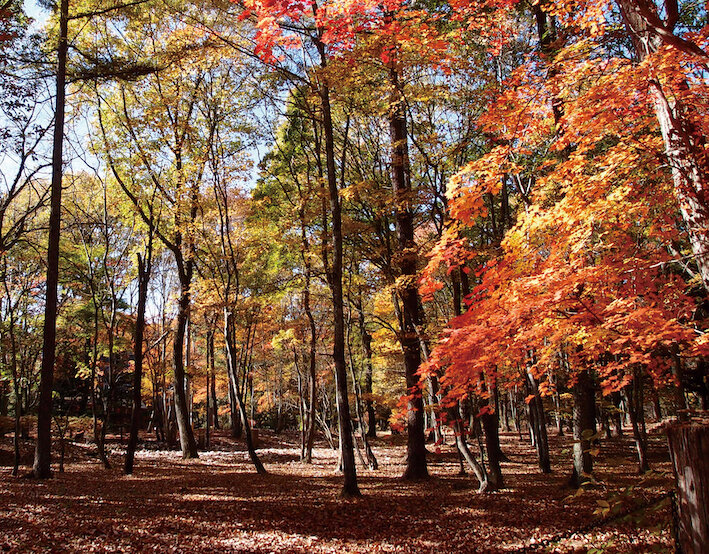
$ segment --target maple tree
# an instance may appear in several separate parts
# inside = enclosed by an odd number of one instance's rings
[[[343,496],[359,496],[359,490],[357,485],[347,383],[343,302],[343,260],[342,209],[337,178],[331,96],[331,78],[327,72],[330,59],[328,46],[324,40],[327,27],[322,25],[321,13],[316,2],[306,5],[292,5],[287,2],[269,4],[246,2],[247,10],[255,11],[258,21],[255,39],[257,44],[256,51],[268,62],[276,62],[273,51],[277,46],[302,45],[307,40],[315,50],[316,65],[320,70],[312,84],[315,93],[319,96],[323,138],[324,162],[321,167],[328,191],[332,250],[324,260],[328,282],[332,296],[333,322],[333,359],[335,367],[342,463],[344,477]],[[309,33],[308,27],[304,26],[291,33],[285,33],[279,24],[279,19],[285,17],[296,20],[314,18],[314,33]]]
[[[498,194],[512,174],[535,182],[515,225],[502,241],[502,252],[478,272],[479,282],[469,298],[469,312],[452,321],[452,328],[432,356],[431,368],[446,367],[442,380],[456,397],[472,387],[484,396],[483,376],[499,375],[515,384],[520,367],[538,383],[543,395],[552,394],[554,384],[548,379],[560,352],[577,390],[588,390],[591,384],[580,384],[592,371],[598,375],[606,394],[627,387],[642,366],[659,383],[670,376],[670,353],[676,344],[688,349],[695,337],[691,316],[694,309],[680,272],[669,270],[668,242],[678,241],[674,199],[657,161],[663,152],[643,88],[645,69],[619,57],[583,55],[603,48],[602,38],[586,19],[588,12],[581,12],[577,21],[565,13],[565,29],[582,29],[579,36],[543,60],[550,67],[542,73],[536,60],[520,67],[508,80],[516,86],[505,90],[493,110],[478,120],[483,129],[493,140],[490,152],[468,165],[451,181],[448,192],[451,215],[460,223],[451,224],[433,254],[428,276],[441,261],[452,271],[471,259],[461,223],[469,225],[487,214],[485,194]],[[587,419],[575,432],[579,441],[577,474],[590,471],[588,437],[580,432],[593,427]],[[441,286],[428,281],[427,293]],[[640,451],[643,438],[634,424]]]
[[[293,487],[313,500],[333,485],[322,472],[330,464],[342,472],[341,497],[370,496],[346,505],[342,528],[351,532],[349,514],[368,510],[395,473],[410,482],[444,474],[449,481],[398,484],[401,495],[385,506],[394,514],[442,493],[470,489],[465,472],[473,474],[478,492],[501,490],[478,501],[489,516],[511,498],[532,502],[540,482],[579,489],[562,506],[593,496],[606,516],[623,503],[590,486],[614,472],[639,470],[644,487],[668,467],[648,420],[691,416],[709,404],[707,310],[706,92],[707,30],[705,12],[690,3],[608,0],[385,2],[260,0],[237,2],[129,2],[103,8],[73,0],[47,22],[47,44],[62,43],[52,145],[41,107],[42,80],[24,92],[10,83],[3,110],[4,193],[0,196],[0,432],[14,428],[14,473],[24,460],[22,436],[38,414],[36,476],[48,477],[51,445],[47,422],[54,420],[63,469],[95,475],[72,440],[94,425],[90,447],[107,468],[125,445],[124,472],[175,473],[175,507],[203,486],[206,500],[241,461],[225,451],[242,451],[258,474],[243,490],[262,501],[274,483],[284,495],[267,503],[277,528]],[[38,327],[44,310],[47,335],[38,394]],[[1,52],[22,52],[22,34],[2,35]],[[204,458],[179,466],[164,449],[175,446],[178,432],[183,458]],[[55,146],[51,186],[44,156]],[[28,67],[11,67],[19,77],[35,76]],[[47,280],[37,278],[48,253]],[[73,125],[62,131],[64,109]],[[2,71],[21,59],[2,59]],[[528,543],[516,534],[511,549]]]

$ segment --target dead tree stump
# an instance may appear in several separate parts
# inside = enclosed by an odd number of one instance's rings
[[[685,554],[701,554],[709,552],[709,425],[694,423],[680,423],[669,426],[667,430],[669,446],[678,492],[677,498],[679,515],[678,530],[678,550]]]

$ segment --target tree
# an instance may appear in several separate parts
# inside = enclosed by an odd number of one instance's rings
[[[600,43],[597,14],[579,13],[580,34],[544,61],[545,72],[537,65],[521,66],[508,80],[516,86],[504,89],[494,109],[477,121],[494,142],[488,153],[464,167],[449,184],[448,195],[452,216],[470,227],[488,212],[484,196],[499,193],[509,176],[526,176],[534,187],[524,191],[525,210],[503,240],[501,253],[479,269],[469,311],[452,322],[453,328],[434,353],[430,367],[445,369],[444,381],[458,398],[468,387],[475,386],[481,375],[491,370],[510,382],[521,366],[533,379],[541,397],[555,393],[549,374],[560,352],[565,355],[571,379],[577,382],[577,409],[594,398],[590,376],[595,372],[604,395],[621,390],[638,377],[639,366],[659,383],[666,379],[671,367],[669,353],[676,347],[692,353],[692,337],[694,302],[687,296],[681,261],[668,256],[673,241],[681,242],[674,203],[662,167],[657,163],[659,134],[648,111],[647,97],[639,93],[643,71],[610,49],[593,56],[592,48]],[[452,226],[435,250],[432,262],[454,269],[472,257],[462,228]],[[574,434],[580,442],[576,457],[577,475],[591,468],[586,441],[594,434],[593,415],[580,417]],[[527,401],[536,403],[537,391],[531,390]]]
[[[61,216],[61,193],[62,187],[66,73],[68,37],[69,0],[60,0],[59,11],[59,30],[57,54],[56,90],[55,101],[50,210],[47,261],[46,293],[39,406],[35,458],[32,472],[34,477],[43,479],[51,477],[51,432],[52,398],[56,332],[58,271]]]
[[[124,473],[132,474],[135,451],[137,446],[140,421],[142,398],[142,385],[144,350],[144,335],[149,281],[151,276],[153,247],[152,243],[153,235],[149,234],[144,256],[140,253],[136,253],[138,274],[138,301],[134,337],[134,365],[133,388],[133,404],[131,416],[130,435],[124,465]]]
[[[21,418],[30,412],[35,406],[36,387],[38,383],[36,368],[40,352],[34,339],[40,324],[39,315],[40,305],[36,305],[34,299],[40,296],[42,283],[42,267],[37,255],[30,249],[27,236],[10,251],[6,251],[0,260],[0,275],[2,279],[2,296],[0,300],[0,339],[2,343],[2,378],[9,376],[12,386],[11,390],[15,424],[14,439],[14,456],[13,475],[18,475],[20,460]]]
[[[102,132],[105,138],[105,156],[113,175],[146,224],[151,224],[158,239],[174,256],[180,286],[180,293],[173,351],[177,421],[184,458],[197,457],[197,447],[190,424],[185,387],[184,345],[191,302],[191,287],[197,264],[195,230],[199,211],[200,187],[205,175],[208,147],[198,136],[199,107],[208,75],[219,70],[219,61],[209,54],[210,44],[201,45],[206,49],[200,53],[187,44],[188,38],[171,28],[167,20],[159,21],[148,17],[148,21],[136,20],[131,28],[131,37],[137,45],[156,40],[159,36],[171,37],[172,49],[167,52],[156,50],[154,54],[165,58],[166,67],[146,78],[131,84],[124,84],[106,91],[106,99],[99,96],[98,105]],[[129,170],[131,163],[137,163],[140,171],[137,175]],[[191,57],[184,57],[188,51],[196,53]],[[155,214],[155,219],[151,221],[149,213]],[[160,138],[152,141],[153,134]]]
[[[135,222],[121,218],[119,190],[109,191],[107,180],[85,174],[72,176],[64,204],[65,230],[62,237],[61,284],[67,290],[72,291],[71,310],[84,328],[82,334],[85,338],[85,359],[81,376],[88,380],[94,425],[94,440],[98,446],[99,457],[107,469],[111,466],[105,452],[105,438],[110,425],[122,368],[117,357],[120,346],[120,329],[125,322],[123,313],[127,307],[127,291],[131,284],[130,269],[130,253],[135,247],[138,236]],[[100,368],[102,358],[108,362]],[[101,426],[97,425],[101,413]]]
[[[244,432],[248,453],[258,473],[265,475],[266,471],[255,450],[251,420],[247,412],[246,403],[245,377],[250,371],[250,363],[254,346],[257,321],[258,306],[253,306],[254,290],[249,288],[254,285],[248,277],[253,273],[241,270],[246,263],[241,228],[244,217],[241,212],[243,201],[238,192],[232,189],[230,175],[234,168],[230,164],[231,153],[226,147],[229,137],[229,129],[223,127],[227,122],[222,119],[222,112],[209,113],[210,130],[212,147],[210,165],[212,181],[213,211],[209,219],[205,218],[204,235],[203,273],[205,296],[212,310],[222,310],[222,330],[225,344],[227,369],[231,391]],[[239,349],[237,345],[238,312],[246,312],[245,323],[246,337]],[[264,266],[255,263],[261,273]],[[215,92],[222,88],[215,82]]]
[[[709,215],[706,193],[706,184],[709,173],[706,157],[706,130],[701,122],[701,107],[693,104],[699,100],[696,95],[701,85],[692,89],[689,84],[692,73],[702,70],[709,58],[708,54],[693,42],[687,40],[674,32],[681,16],[677,0],[664,1],[665,19],[661,18],[655,3],[642,0],[618,0],[617,4],[620,9],[638,60],[647,68],[646,81],[651,93],[651,98],[662,135],[665,152],[671,170],[675,194],[703,285],[709,292],[709,249],[707,237],[709,230]],[[667,71],[665,67],[669,69],[675,62],[677,67]],[[659,62],[660,68],[652,67]],[[689,67],[686,71],[682,66]]]
[[[302,273],[302,310],[307,321],[303,334],[308,336],[308,351],[299,357],[307,368],[305,377],[307,394],[303,394],[302,436],[301,459],[306,463],[311,463],[316,428],[317,350],[319,335],[313,303],[313,281],[321,270],[322,259],[317,265],[313,242],[316,236],[321,208],[320,187],[317,182],[322,168],[319,164],[319,135],[311,98],[307,93],[297,92],[291,98],[285,114],[286,119],[275,140],[273,150],[261,164],[265,171],[262,181],[253,196],[253,201],[264,202],[267,198],[270,205],[276,204],[283,207],[273,216],[279,219],[279,229],[286,234],[300,254],[300,269]],[[296,236],[289,237],[293,219],[298,220],[299,228]]]
[[[343,253],[342,208],[339,192],[335,154],[335,141],[332,111],[330,78],[327,71],[329,62],[328,46],[322,39],[327,29],[321,26],[322,21],[319,17],[319,7],[315,1],[309,5],[296,8],[286,3],[274,3],[267,6],[259,3],[247,3],[247,8],[255,12],[260,21],[256,35],[257,50],[267,62],[274,62],[273,49],[280,41],[301,44],[306,40],[315,48],[315,64],[319,70],[313,74],[313,79],[307,83],[319,97],[319,105],[323,136],[324,162],[324,177],[329,198],[329,214],[331,233],[331,252],[324,260],[328,284],[332,293],[333,315],[333,360],[335,368],[342,463],[344,478],[342,496],[360,496],[357,483],[353,440],[349,406],[345,349],[344,301],[342,284],[343,274]],[[287,39],[283,39],[283,31],[277,21],[285,17],[298,20],[312,16],[316,19],[312,33],[307,24],[298,29],[299,35],[292,35]]]

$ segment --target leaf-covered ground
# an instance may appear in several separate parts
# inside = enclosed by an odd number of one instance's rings
[[[259,452],[270,474],[261,477],[254,472],[240,443],[219,435],[211,452],[202,452],[198,461],[182,461],[178,451],[160,451],[149,443],[137,454],[135,475],[125,477],[121,472],[120,444],[112,444],[114,469],[104,470],[95,459],[89,445],[70,445],[65,472],[43,482],[11,477],[11,440],[0,438],[0,550],[14,552],[317,552],[508,552],[531,551],[542,539],[579,529],[602,516],[593,512],[605,503],[622,502],[625,507],[656,497],[671,486],[667,450],[662,435],[652,439],[651,461],[656,473],[642,479],[637,473],[630,439],[603,440],[596,470],[597,485],[575,497],[566,485],[569,474],[569,439],[552,437],[553,473],[545,476],[537,472],[534,453],[528,442],[510,433],[502,435],[502,446],[510,461],[503,464],[507,488],[501,492],[479,495],[472,475],[460,476],[457,458],[450,445],[430,454],[431,481],[410,483],[401,481],[405,451],[404,437],[383,436],[373,442],[381,469],[372,471],[357,467],[362,499],[339,500],[341,478],[333,471],[337,454],[325,447],[315,449],[313,466],[298,462],[297,436],[267,434]],[[666,502],[657,509],[639,511],[629,520],[617,521],[554,543],[551,552],[585,552],[593,548],[605,548],[609,552],[671,551],[670,510]],[[27,443],[25,456],[30,454],[31,443]]]

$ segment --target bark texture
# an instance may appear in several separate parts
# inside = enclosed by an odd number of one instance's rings
[[[400,329],[400,342],[404,358],[406,384],[409,397],[407,412],[407,457],[404,479],[423,479],[428,478],[425,443],[425,417],[422,392],[417,372],[421,363],[420,340],[417,328],[420,326],[419,301],[416,278],[417,268],[417,251],[414,239],[414,229],[411,186],[407,142],[407,121],[404,101],[398,71],[393,63],[389,71],[391,94],[389,113],[390,138],[392,149],[392,167],[391,171],[398,242],[398,256],[399,275],[396,288],[401,304]]]
[[[678,491],[679,527],[678,532],[679,538],[678,551],[687,554],[697,554],[709,552],[709,463],[709,426],[697,424],[677,424],[668,428],[668,440]]]
[[[333,358],[335,369],[339,428],[340,436],[342,469],[344,478],[342,497],[361,496],[357,483],[353,437],[348,394],[345,343],[344,312],[342,278],[343,252],[342,213],[337,178],[335,159],[335,143],[330,100],[330,88],[325,78],[319,85],[318,89],[322,114],[322,124],[326,158],[327,188],[331,221],[332,254],[327,273],[328,283],[331,291],[333,306]],[[321,69],[327,69],[327,58],[326,47],[322,40],[322,29],[318,29],[318,36],[313,39],[319,54]],[[317,11],[317,6],[313,3],[313,10]]]
[[[595,403],[595,392],[592,379],[587,371],[582,371],[578,376],[577,381],[573,388],[574,405],[573,410],[573,435],[574,439],[573,452],[573,470],[571,480],[572,486],[578,487],[587,481],[593,470],[593,458],[591,453],[592,443],[592,437],[596,434]]]
[[[35,478],[51,478],[51,439],[52,397],[54,377],[54,366],[56,354],[56,326],[58,301],[59,251],[61,220],[61,203],[63,164],[63,143],[65,112],[66,69],[68,48],[68,22],[69,0],[60,0],[58,56],[56,84],[55,125],[53,139],[52,170],[46,284],[46,297],[41,370],[40,371],[40,393],[37,424],[37,439],[32,473]]]

